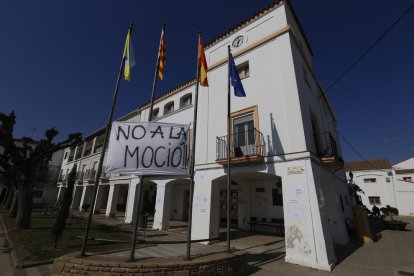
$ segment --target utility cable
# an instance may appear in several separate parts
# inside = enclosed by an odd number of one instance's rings
[[[331,90],[337,83],[365,57],[382,39],[400,22],[402,18],[408,14],[410,10],[414,7],[414,2],[388,27],[365,51],[339,76],[324,92],[324,93],[319,96],[320,97],[327,94],[327,92]]]
[[[387,173],[389,172],[382,169],[377,168],[370,163],[353,145],[337,130],[336,131],[337,133],[354,152],[364,161],[371,167],[376,170],[382,171],[383,172]]]

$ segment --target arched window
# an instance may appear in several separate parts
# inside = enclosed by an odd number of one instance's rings
[[[164,107],[164,114],[162,115],[166,115],[174,111],[174,102],[171,102],[167,103]]]
[[[152,118],[153,120],[159,117],[159,108],[155,108],[157,109],[153,109],[152,114]]]
[[[192,104],[192,94],[190,93],[188,94],[187,94],[181,97],[180,102],[180,108],[183,108]]]

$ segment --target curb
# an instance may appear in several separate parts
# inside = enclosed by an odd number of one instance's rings
[[[14,251],[14,246],[10,238],[9,237],[6,226],[5,225],[1,216],[0,215],[0,219],[1,225],[5,234],[5,237],[9,244],[11,248],[10,256],[11,256],[12,265],[14,270],[18,269],[22,269],[32,267],[44,265],[53,263],[53,259],[44,261],[29,263],[25,263],[21,264],[19,263]]]
[[[8,234],[7,229],[3,221],[2,216],[0,216],[0,219],[1,225],[5,234],[5,237],[8,242],[10,246],[11,250],[10,254],[13,268],[15,270],[19,265],[17,261],[17,259],[14,252],[14,246]]]

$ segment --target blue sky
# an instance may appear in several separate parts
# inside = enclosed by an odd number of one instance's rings
[[[269,4],[270,0],[242,1],[229,0],[193,1],[108,1],[92,0],[54,1],[50,0],[26,1],[1,1],[0,6],[0,111],[7,113],[14,109],[18,118],[15,130],[16,136],[32,136],[38,140],[47,128],[56,127],[60,132],[59,139],[63,139],[68,133],[79,131],[87,135],[104,125],[107,118],[128,25],[131,20],[135,23],[133,37],[137,66],[133,69],[131,83],[122,82],[116,109],[116,117],[122,115],[149,101],[149,95],[152,83],[162,20],[167,23],[166,37],[167,59],[164,81],[159,82],[157,93],[162,93],[194,77],[198,29],[202,30],[205,43]],[[388,158],[394,163],[414,155],[414,118],[411,114],[414,97],[414,53],[414,8],[368,55],[329,91],[328,95],[339,121],[339,130],[354,147],[367,159]],[[309,1],[291,0],[314,53],[313,70],[326,88],[368,47],[411,4],[412,0],[387,1],[383,0],[368,0],[356,2],[319,0]],[[346,161],[360,159],[345,142],[340,141]]]

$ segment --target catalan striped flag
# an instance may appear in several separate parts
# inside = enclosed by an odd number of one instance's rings
[[[162,30],[160,42],[158,57],[158,75],[161,81],[162,79],[163,81],[164,73],[164,68],[166,61],[166,55],[165,44],[164,31],[164,27]]]
[[[135,61],[134,50],[133,52],[131,33],[131,27],[128,32],[126,40],[123,55],[124,60],[125,58],[124,67],[124,79],[130,81],[131,77],[131,68],[135,66],[136,65]]]
[[[199,77],[200,85],[203,86],[208,87],[208,83],[207,74],[208,69],[205,55],[203,42],[202,40],[201,33],[199,36],[199,42],[198,57],[199,67],[200,65]]]

